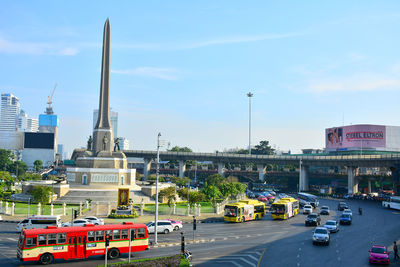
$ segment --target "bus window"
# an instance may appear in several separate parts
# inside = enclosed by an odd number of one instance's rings
[[[108,238],[111,240],[113,240],[112,231],[113,230],[107,230],[106,232],[105,230],[105,235],[110,237]]]
[[[58,242],[59,244],[63,244],[66,243],[66,233],[59,233],[58,236]]]
[[[131,229],[131,241],[135,240],[136,236],[136,229]]]
[[[93,231],[88,231],[88,241],[91,242],[95,241],[95,232]]]
[[[264,209],[264,205],[255,205],[254,208],[254,212],[257,213],[264,212],[265,208]]]
[[[45,234],[41,234],[43,235],[38,235],[39,242],[38,245],[46,245],[46,241],[47,235]]]
[[[57,242],[57,234],[48,234],[48,245],[56,244]]]
[[[26,240],[25,247],[27,248],[36,246],[37,240],[37,238],[35,237],[33,238],[27,238]]]
[[[122,238],[121,237],[120,230],[113,230],[113,238],[114,240],[118,240]]]
[[[96,241],[104,241],[104,231],[96,231]]]
[[[138,228],[138,238],[145,238],[145,229],[143,228]]]
[[[123,229],[122,232],[122,239],[128,239],[128,229]]]

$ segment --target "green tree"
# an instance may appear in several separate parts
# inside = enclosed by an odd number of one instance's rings
[[[42,178],[40,174],[36,173],[29,173],[28,172],[24,173],[24,174],[20,176],[20,179],[24,180],[22,181],[37,180],[41,180]]]
[[[214,174],[209,176],[206,178],[206,183],[210,185],[215,185],[217,186],[225,181],[225,179],[222,175],[218,174]]]
[[[38,172],[43,169],[43,163],[42,161],[38,159],[39,160],[35,160],[33,164],[34,164],[34,168],[36,172]]]
[[[4,171],[8,170],[8,168],[13,162],[14,156],[10,150],[2,149],[0,149],[0,170],[4,170]]]
[[[44,186],[36,186],[32,189],[31,194],[36,202],[38,202],[42,204],[45,204],[49,202],[51,193],[52,193],[52,189],[50,187]]]
[[[24,174],[28,168],[27,164],[25,162],[21,161],[16,161],[7,167],[9,172],[14,174],[20,176]]]
[[[206,200],[206,197],[204,193],[196,191],[190,191],[189,194],[189,205],[192,206],[196,203],[202,202]]]
[[[159,193],[159,198],[163,198],[163,197],[167,198],[167,202],[169,207],[171,207],[171,203],[176,200],[176,188],[172,186],[161,190]]]
[[[205,185],[203,189],[201,191],[205,196],[207,201],[211,201],[212,200],[215,207],[215,205],[216,201],[214,201],[218,198],[222,197],[222,194],[217,186],[211,185],[210,185],[207,183],[205,183]]]
[[[7,187],[7,190],[10,190],[12,185],[15,183],[16,179],[15,177],[11,176],[9,172],[5,171],[0,171],[0,181],[3,185]]]
[[[171,181],[177,185],[178,186],[184,186],[188,184],[191,180],[189,178],[185,177],[184,178],[178,177],[171,177]]]
[[[187,147],[183,147],[175,146],[169,150],[167,151],[176,152],[193,152],[192,149],[191,149]]]
[[[265,141],[260,141],[260,143],[253,148],[255,149],[252,149],[252,154],[265,155],[273,155],[275,149],[274,149],[269,145],[269,141],[267,141],[263,140]]]

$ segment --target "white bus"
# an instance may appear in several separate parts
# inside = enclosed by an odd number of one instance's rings
[[[27,218],[18,223],[16,229],[19,233],[20,232],[24,229],[41,228],[45,228],[48,226],[54,226],[61,227],[61,217],[60,215],[54,216],[47,216],[45,215],[41,216],[37,216],[33,215],[33,216]]]
[[[383,199],[382,204],[383,207],[393,209],[400,210],[400,196],[394,196],[390,197]]]

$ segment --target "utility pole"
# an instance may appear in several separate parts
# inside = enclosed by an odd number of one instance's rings
[[[248,94],[247,92],[247,95],[249,99],[249,146],[248,148],[249,152],[249,156],[251,153],[251,98],[253,97],[253,93],[249,92]]]
[[[157,153],[156,172],[156,187],[155,212],[155,223],[154,227],[155,231],[155,244],[158,244],[157,236],[157,232],[158,214],[158,192],[159,174],[159,155],[160,143],[160,139],[161,133],[158,133],[157,142]]]

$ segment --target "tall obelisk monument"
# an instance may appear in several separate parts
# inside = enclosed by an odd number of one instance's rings
[[[104,25],[103,40],[102,61],[101,78],[100,91],[99,108],[98,119],[95,128],[93,132],[93,151],[95,155],[102,151],[111,152],[114,140],[113,133],[111,128],[110,115],[110,40],[110,25],[108,17]]]

